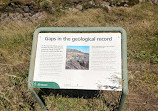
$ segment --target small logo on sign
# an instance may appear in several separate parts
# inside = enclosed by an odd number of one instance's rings
[[[48,86],[48,84],[44,84],[38,83],[38,86]]]

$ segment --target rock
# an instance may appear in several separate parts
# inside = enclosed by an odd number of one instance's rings
[[[81,10],[83,9],[83,6],[82,5],[78,5],[77,4],[76,9]]]
[[[51,10],[52,12],[56,11],[56,8],[52,7],[51,6]]]
[[[29,16],[29,13],[24,13],[23,15],[25,18]]]
[[[89,1],[88,4],[93,5],[95,5],[94,1]]]
[[[128,7],[128,4],[124,4],[124,7]]]
[[[3,19],[7,18],[8,14],[5,13],[1,15],[1,19]]]
[[[102,2],[101,6],[104,5],[110,6],[109,5],[111,4],[108,2]]]
[[[30,10],[30,14],[31,16],[35,14],[36,13],[32,10],[31,12]]]
[[[152,0],[149,0],[147,1],[152,3]]]
[[[46,10],[50,11],[48,12],[52,14],[56,9],[53,7],[51,7]]]
[[[101,5],[105,11],[106,10],[108,13],[110,11],[111,7],[108,5]]]
[[[128,4],[126,2],[122,2],[121,1],[120,6],[125,6],[125,4]]]
[[[107,2],[104,2],[101,4],[101,8],[102,6],[104,10],[105,9],[108,13],[110,9],[110,7],[109,5],[111,4]]]
[[[158,5],[158,0],[152,0],[152,4],[153,3]]]
[[[16,5],[13,3],[9,3],[8,6],[10,7],[14,7]]]
[[[15,8],[15,11],[18,12],[23,13],[24,11],[20,8]]]
[[[14,2],[15,5],[21,5],[21,2],[20,1],[17,1],[17,0]],[[11,0],[10,0],[11,1]],[[13,0],[12,1],[13,1]]]
[[[6,10],[9,11],[14,11],[14,8],[10,7],[7,7]]]
[[[23,9],[25,13],[26,11],[26,13],[30,11],[29,7],[28,6],[24,6]]]
[[[74,12],[78,12],[79,10],[75,8],[69,8],[69,11]]]
[[[116,6],[120,6],[120,2],[119,1],[116,5]]]
[[[128,0],[124,0],[124,2],[128,3],[130,1]]]
[[[142,2],[146,2],[146,0],[139,0],[140,4]]]

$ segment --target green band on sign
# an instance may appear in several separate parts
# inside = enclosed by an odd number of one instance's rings
[[[36,88],[49,88],[60,89],[59,85],[57,83],[53,82],[46,82],[34,81],[33,83],[33,87]]]

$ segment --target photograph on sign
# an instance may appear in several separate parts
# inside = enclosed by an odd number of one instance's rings
[[[109,90],[122,91],[122,74],[121,51],[121,33],[39,33],[38,36],[35,63],[33,82],[33,86],[37,88],[45,88],[74,89],[97,90]]]
[[[65,68],[68,69],[84,70],[88,70],[89,68],[89,46],[67,46],[66,53],[66,63]]]

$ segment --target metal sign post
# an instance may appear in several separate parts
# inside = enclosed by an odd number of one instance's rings
[[[120,61],[121,65],[122,83],[121,89],[122,93],[120,101],[119,110],[120,111],[121,111],[124,105],[126,97],[128,90],[128,82],[127,65],[127,43],[126,32],[123,28],[117,27],[43,27],[36,29],[35,33],[34,31],[33,39],[31,57],[29,72],[28,83],[28,88],[32,95],[39,105],[42,108],[46,110],[47,109],[46,107],[35,91],[34,88],[46,88],[61,89],[59,85],[55,82],[50,82],[46,80],[47,81],[42,82],[34,81],[35,66],[37,49],[37,43],[39,42],[38,40],[38,36],[40,33],[95,33],[121,33],[121,48],[120,46],[121,52],[121,63]],[[111,41],[112,36],[111,38],[105,39],[106,38],[98,39],[99,40],[107,40]],[[76,59],[80,58],[79,57],[78,55],[74,55],[70,57],[72,57]],[[114,90],[115,89],[110,89],[110,90]],[[106,88],[104,86],[102,87]],[[90,34],[92,35],[94,34]],[[109,87],[111,88],[111,86]],[[115,88],[117,88],[116,86]],[[83,89],[85,89],[84,87]],[[105,90],[107,89],[103,89]]]

